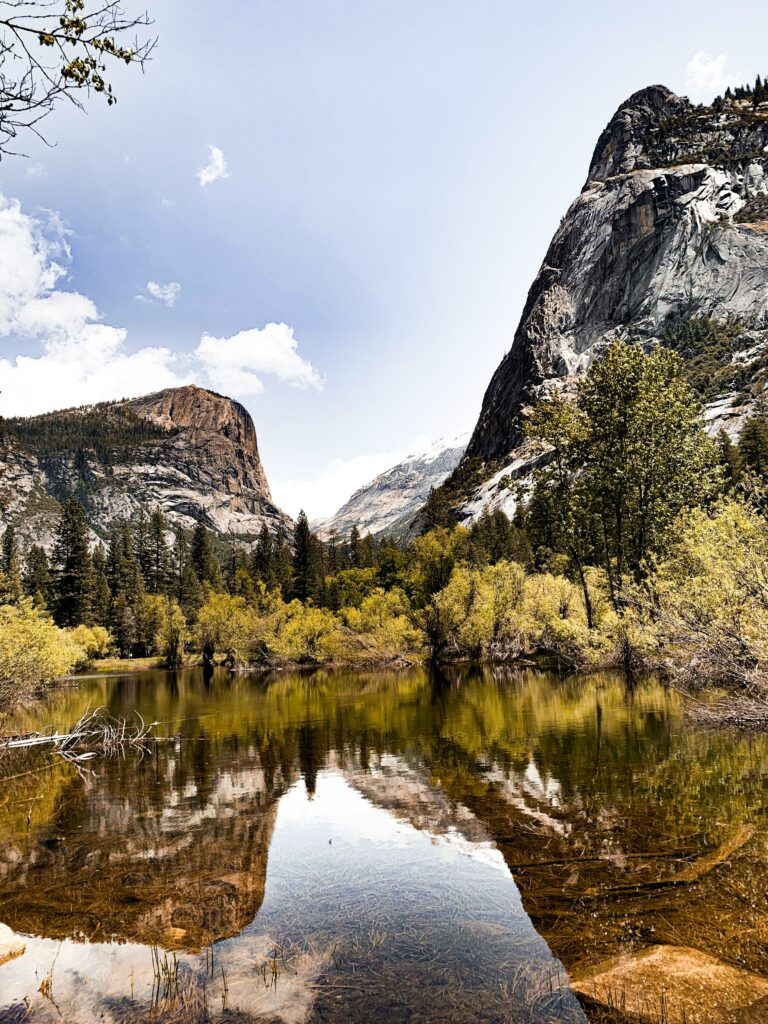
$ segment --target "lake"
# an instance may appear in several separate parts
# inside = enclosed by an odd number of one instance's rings
[[[568,982],[598,962],[656,944],[693,947],[751,971],[761,971],[768,946],[765,821],[768,793],[768,739],[696,728],[684,717],[679,696],[651,679],[632,689],[614,674],[565,679],[542,672],[461,668],[439,673],[416,669],[400,673],[329,673],[240,676],[191,670],[86,678],[5,722],[4,732],[71,726],[88,707],[158,723],[146,748],[74,765],[34,749],[4,755],[0,767],[0,921],[14,932],[25,951],[0,967],[0,1021],[92,1022],[186,1021],[279,1022],[576,1022],[588,1019]],[[727,858],[716,853],[734,835]]]

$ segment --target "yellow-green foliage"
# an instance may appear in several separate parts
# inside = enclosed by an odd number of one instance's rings
[[[238,664],[249,661],[249,653],[259,632],[259,615],[256,609],[248,605],[243,597],[209,590],[205,602],[199,610],[195,634],[196,643],[200,650],[207,651],[211,659],[218,653],[223,655],[229,663]]]
[[[610,610],[601,576],[597,571],[591,572],[589,582],[595,608],[596,629],[588,629],[581,589],[564,577],[545,573],[527,576],[523,566],[512,562],[500,562],[494,565],[475,569],[461,564],[454,569],[447,586],[434,595],[419,617],[432,655],[439,657],[465,657],[494,661],[507,660],[536,653],[549,653],[570,666],[593,667],[608,661],[615,642],[616,617]]]
[[[270,617],[270,627],[264,638],[266,653],[276,658],[303,663],[329,662],[335,659],[341,646],[340,623],[332,611],[295,601],[283,605]]]
[[[182,665],[185,647],[188,638],[188,630],[185,616],[177,601],[166,599],[164,604],[162,622],[157,639],[157,643],[165,664],[170,667]]]
[[[359,608],[345,609],[341,614],[342,621],[353,636],[344,638],[340,654],[348,651],[351,657],[356,653],[359,660],[389,661],[401,657],[410,657],[423,647],[423,636],[414,624],[408,599],[402,590],[396,588],[388,592],[378,588],[363,600]]]
[[[86,656],[84,650],[69,633],[56,627],[48,615],[35,607],[30,600],[26,599],[13,606],[0,606],[0,708],[6,707],[70,671]]]
[[[735,685],[768,687],[768,535],[763,518],[738,501],[727,501],[710,514],[700,510],[689,513],[681,523],[679,540],[670,557],[659,569],[654,580],[655,592],[653,606],[660,643],[665,651],[692,681],[712,681]]]
[[[69,632],[72,639],[84,652],[83,666],[96,659],[103,659],[113,653],[114,643],[109,631],[101,626],[90,626],[80,625]]]

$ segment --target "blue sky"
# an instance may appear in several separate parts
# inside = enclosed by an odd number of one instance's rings
[[[28,158],[0,162],[6,231],[2,260],[21,252],[37,282],[5,317],[0,279],[0,408],[9,413],[141,392],[188,378],[234,393],[251,409],[274,496],[293,514],[303,505],[312,517],[332,512],[358,484],[424,441],[473,425],[490,375],[509,346],[529,287],[557,223],[580,188],[599,132],[622,99],[654,81],[707,100],[727,82],[768,72],[768,8],[755,0],[724,9],[718,3],[646,3],[642,8],[599,2],[534,5],[484,0],[328,0],[204,3],[200,0],[147,0],[160,42],[145,76],[120,73],[114,109],[91,100],[87,114],[62,108],[47,124],[55,149],[29,141]],[[201,185],[213,146],[227,173]],[[77,294],[44,305],[53,292]]]

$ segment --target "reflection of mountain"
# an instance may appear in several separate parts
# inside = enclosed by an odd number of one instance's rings
[[[513,874],[535,926],[569,968],[654,939],[698,944],[696,928],[718,956],[724,953],[712,931],[711,908],[731,898],[726,889],[716,894],[716,873],[696,887],[696,898],[651,897],[643,886],[668,877],[686,861],[721,843],[725,824],[762,820],[762,781],[768,774],[768,740],[704,734],[683,725],[675,697],[651,682],[628,695],[621,681],[610,677],[562,682],[542,674],[460,670],[437,681],[421,670],[406,674],[284,676],[268,682],[217,676],[208,684],[195,674],[125,679],[103,692],[103,680],[56,697],[59,719],[68,700],[75,719],[87,702],[105,699],[114,714],[136,708],[180,739],[158,744],[150,759],[105,764],[93,780],[66,779],[27,832],[23,815],[5,819],[14,826],[11,843],[0,829],[0,897],[10,927],[51,937],[100,935],[195,949],[211,939],[238,934],[255,916],[261,904],[276,804],[290,783],[301,775],[310,795],[323,768],[332,764],[372,804],[422,831],[481,847],[495,843]],[[768,902],[763,896],[739,911],[745,926],[738,938],[738,955],[755,968],[760,962],[759,934],[768,918]],[[12,783],[19,801],[35,797],[29,778]],[[625,889],[630,882],[641,887],[639,896]],[[36,726],[29,711],[24,726]]]
[[[55,938],[77,937],[159,944],[167,948],[198,949],[223,937],[234,936],[253,920],[263,900],[267,860],[278,801],[288,782],[280,772],[268,786],[257,754],[242,758],[235,768],[227,767],[205,741],[181,745],[181,750],[160,746],[147,779],[146,764],[130,762],[108,765],[105,776],[74,783],[61,796],[58,809],[45,834],[5,849],[2,875],[3,919],[17,931]],[[196,764],[184,764],[190,754]]]

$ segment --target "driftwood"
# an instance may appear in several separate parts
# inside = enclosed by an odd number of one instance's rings
[[[146,724],[137,711],[138,724],[131,724],[124,718],[114,718],[102,707],[94,710],[88,710],[66,733],[57,730],[31,733],[0,738],[0,752],[36,748],[49,751],[79,768],[100,754],[104,756],[122,756],[128,748],[143,754],[146,750],[147,743],[152,737],[152,730],[157,723]]]

